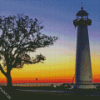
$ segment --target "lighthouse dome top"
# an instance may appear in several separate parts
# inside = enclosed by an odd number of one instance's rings
[[[83,7],[81,7],[81,10],[77,12],[76,16],[77,15],[78,16],[88,16],[89,15],[84,9],[83,11]]]

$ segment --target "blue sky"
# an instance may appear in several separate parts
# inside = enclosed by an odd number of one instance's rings
[[[5,15],[7,16],[11,14],[12,15],[16,14],[21,13],[28,15],[34,19],[36,17],[41,22],[42,20],[42,26],[43,24],[44,28],[42,31],[42,33],[49,35],[55,36],[54,35],[59,37],[59,39],[55,45],[60,46],[67,48],[71,48],[71,50],[74,50],[76,47],[76,36],[77,28],[76,30],[73,24],[73,20],[76,18],[75,14],[80,10],[81,6],[81,4],[82,0],[0,0],[0,13],[1,15]],[[89,18],[92,19],[92,24],[93,25],[89,26],[89,30],[90,44],[95,46],[91,46],[91,49],[94,51],[96,47],[97,52],[98,51],[100,50],[100,37],[99,39],[100,33],[100,0],[83,0],[83,4],[84,10],[86,10],[89,14]]]

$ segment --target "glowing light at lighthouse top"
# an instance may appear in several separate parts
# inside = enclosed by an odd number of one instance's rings
[[[88,15],[89,15],[85,10],[84,11],[82,6],[81,9],[81,10],[77,12],[76,17],[75,21],[74,19],[73,22],[73,23],[75,27],[81,24],[87,25],[91,25],[92,22],[91,19],[88,19]]]

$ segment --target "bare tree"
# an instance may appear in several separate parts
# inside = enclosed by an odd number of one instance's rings
[[[29,16],[19,14],[17,15],[5,17],[6,16],[0,16],[0,49],[0,59],[2,62],[2,64],[0,64],[0,69],[2,73],[6,76],[7,80],[7,86],[12,86],[12,82],[11,73],[12,68],[22,68],[24,64],[33,64],[38,63],[43,60],[45,60],[45,57],[41,54],[36,56],[33,60],[29,54],[30,52],[34,52],[37,48],[42,48],[53,44],[58,38],[54,36],[55,37],[47,36],[45,35],[40,33],[40,31],[43,27],[42,25],[41,27],[37,19],[33,20],[34,19],[29,18]],[[3,69],[6,68],[6,71]]]

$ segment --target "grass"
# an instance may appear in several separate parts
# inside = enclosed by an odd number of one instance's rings
[[[78,98],[78,99],[81,98],[88,98],[88,97],[92,99],[93,98],[97,97],[94,92],[99,92],[100,94],[100,89],[83,89],[85,90],[81,89],[75,89],[77,90],[73,89],[66,89],[63,87],[59,87],[59,86],[55,88],[53,87],[48,86],[42,87],[24,87],[14,86],[11,88],[10,89],[5,86],[2,86],[2,88],[11,98],[12,99],[8,99],[6,95],[0,91],[0,98],[4,98],[5,99],[0,99],[1,100],[41,100],[39,99],[43,100],[41,99],[45,100],[43,99],[49,100],[47,99],[52,100],[62,100],[70,98],[70,99],[75,98],[73,99]],[[31,90],[55,90],[59,91],[61,90],[68,91],[64,93],[60,93],[44,92],[29,92],[16,90],[16,89]],[[85,96],[88,94],[91,94],[91,90],[93,95],[89,96]],[[85,93],[84,97],[82,94],[83,92],[83,94]]]

